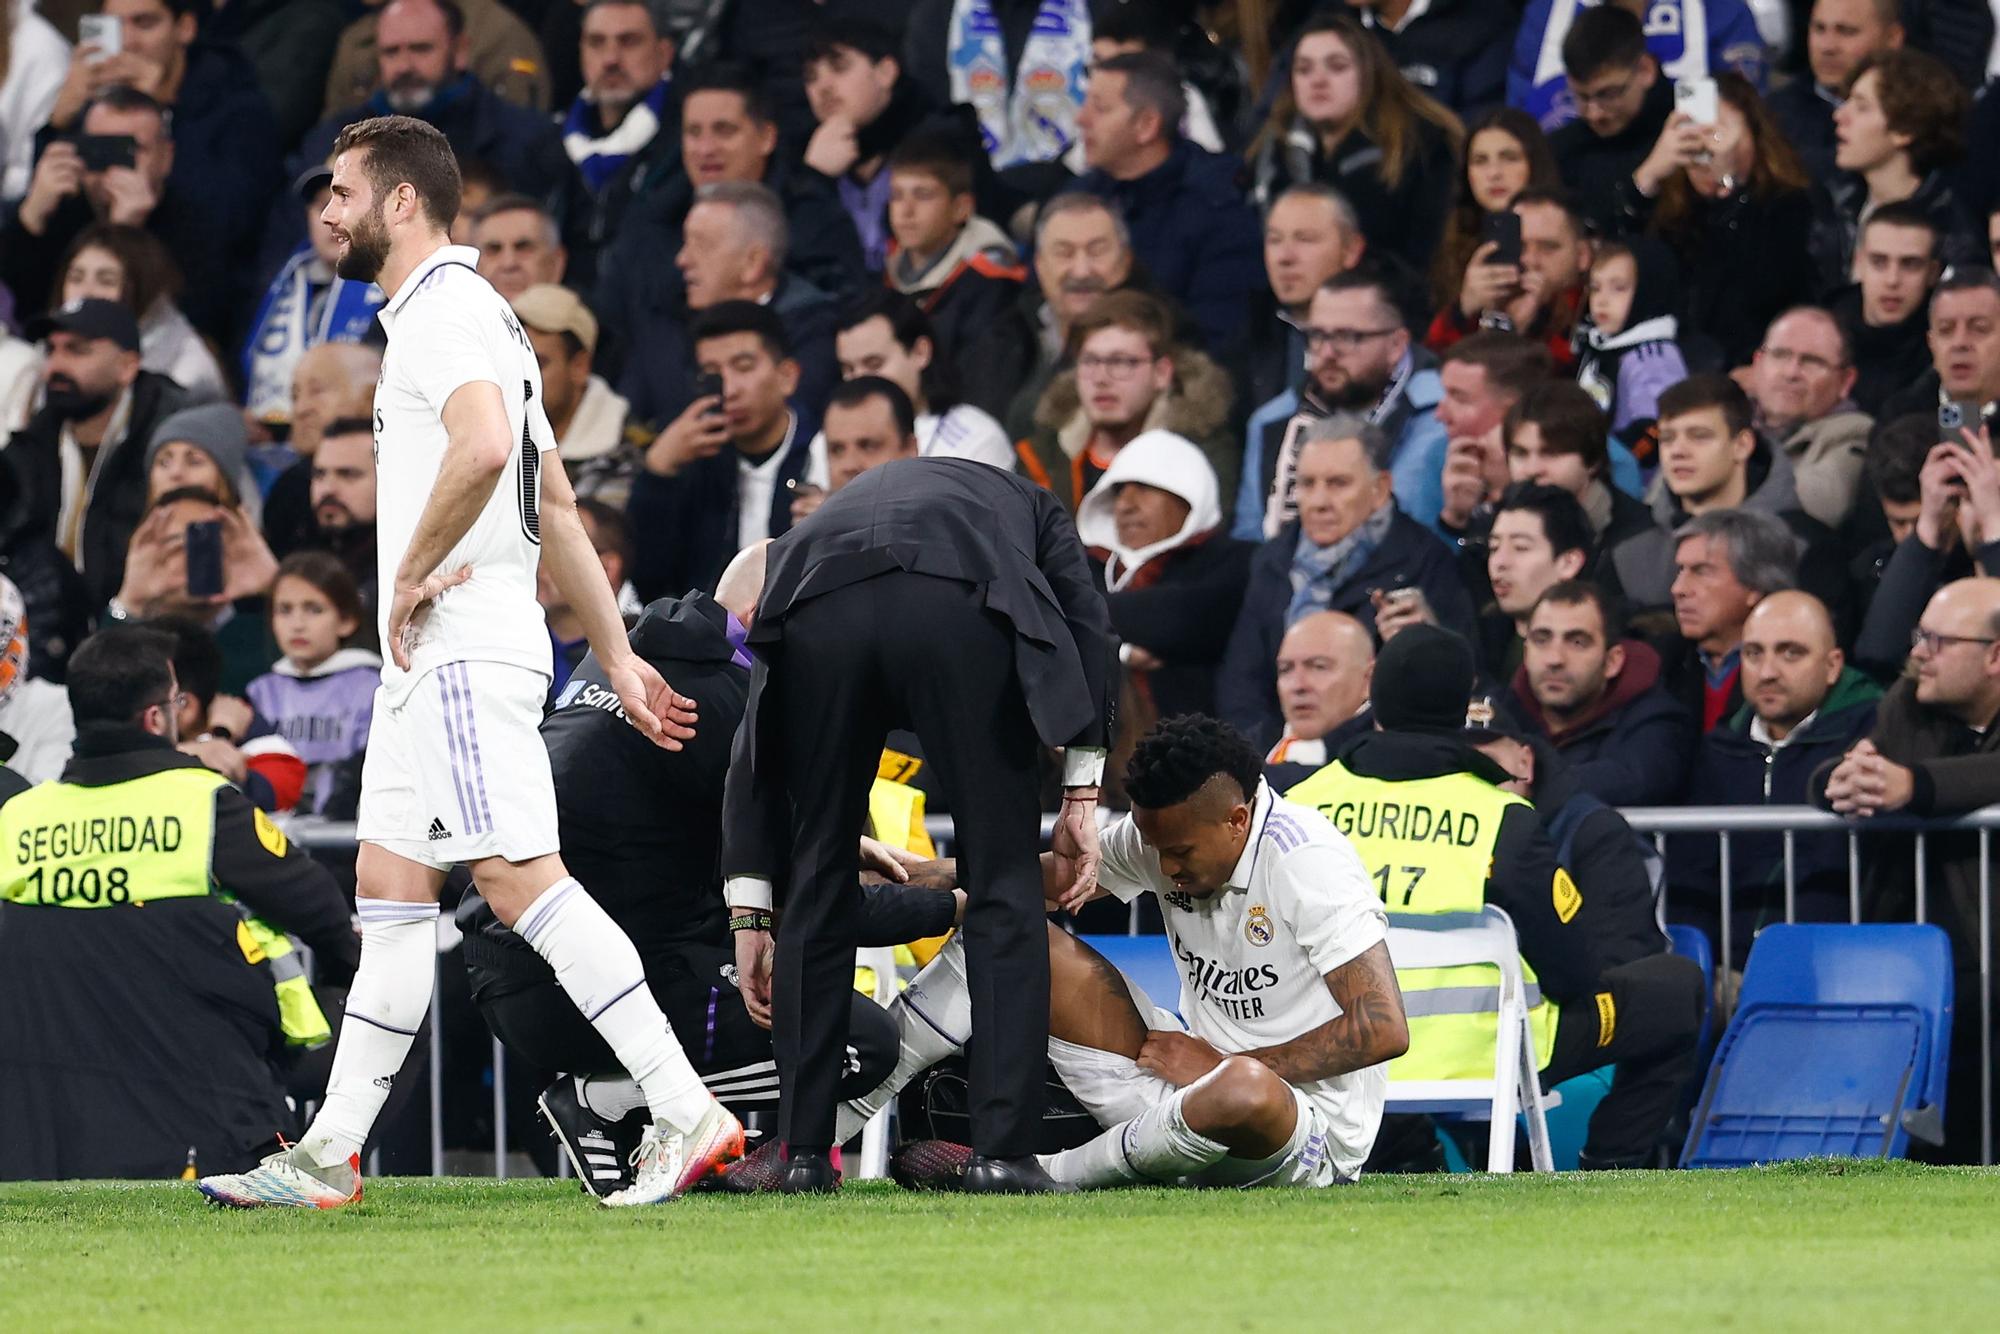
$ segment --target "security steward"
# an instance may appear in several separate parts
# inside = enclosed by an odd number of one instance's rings
[[[744,712],[750,672],[744,645],[764,571],[761,547],[733,561],[712,597],[699,592],[650,603],[629,635],[631,646],[696,702],[704,726],[677,752],[655,747],[629,724],[593,653],[583,659],[541,726],[553,771],[562,844],[574,872],[632,939],[643,961],[647,982],[696,1070],[719,1099],[739,1115],[776,1108],[779,1090],[768,1017],[751,1013],[739,992],[720,872],[721,812],[732,739]],[[549,966],[473,893],[457,911],[473,1000],[510,1055],[545,1070],[566,1072],[543,1092],[536,1107],[589,1192],[601,1196],[628,1184],[627,1156],[645,1122],[628,1116],[639,1096],[610,1050],[561,991]],[[949,931],[955,916],[955,896],[938,888],[886,885],[868,895],[870,944],[898,944]],[[895,1063],[898,1034],[886,1011],[866,997],[849,992],[849,1054],[840,1096],[857,1097],[883,1081]],[[887,795],[877,805],[907,819],[907,805]]]
[[[1613,1084],[1591,1119],[1579,1165],[1596,1168],[1649,1166],[1693,1066],[1700,1019],[1701,972],[1692,962],[1666,953],[1635,959],[1617,945],[1620,917],[1586,897],[1564,868],[1530,803],[1504,789],[1512,775],[1469,744],[1463,729],[1476,673],[1473,651],[1462,637],[1437,627],[1417,624],[1396,634],[1379,656],[1370,695],[1379,731],[1355,738],[1332,762],[1289,792],[1290,799],[1319,808],[1353,842],[1392,914],[1477,913],[1489,901],[1508,912],[1519,936],[1536,1061],[1546,1087],[1604,1065],[1616,1065]],[[1398,969],[1410,1028],[1410,1051],[1391,1066],[1392,1081],[1491,1076],[1496,1037],[1491,968]]]
[[[114,626],[86,639],[69,661],[68,690],[77,725],[75,753],[60,779],[17,794],[0,806],[0,1015],[0,1179],[171,1178],[189,1171],[244,1171],[296,1126],[281,1079],[292,1054],[327,1041],[329,1030],[286,931],[313,949],[322,982],[345,984],[360,957],[349,908],[330,874],[307,858],[229,782],[176,749],[177,688],[170,637],[141,626]]]

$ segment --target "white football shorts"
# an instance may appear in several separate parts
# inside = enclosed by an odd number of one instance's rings
[[[378,686],[369,741],[363,764],[356,838],[439,870],[496,856],[518,863],[560,850],[553,780],[547,750],[538,730],[551,678],[518,666],[485,660],[441,663],[409,688],[400,707],[389,704]]]

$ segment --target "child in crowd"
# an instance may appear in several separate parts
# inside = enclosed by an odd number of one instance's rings
[[[1645,464],[1654,453],[1652,441],[1659,393],[1689,376],[1687,365],[1677,342],[1678,322],[1672,311],[1679,273],[1671,252],[1659,240],[1645,236],[1598,246],[1588,278],[1588,317],[1577,332],[1578,380],[1611,418],[1612,433]]]
[[[974,214],[973,177],[964,147],[948,130],[928,129],[910,135],[890,156],[889,224],[893,239],[886,271],[891,286],[918,302],[933,327],[940,356],[960,370],[961,383],[973,383],[963,359],[976,354],[981,335],[1003,320],[1016,301],[1026,276],[1011,240],[995,223]]]
[[[361,627],[364,615],[356,582],[343,564],[328,552],[294,552],[280,566],[270,599],[271,629],[284,655],[270,672],[253,680],[246,691],[263,727],[290,743],[309,767],[305,790],[297,806],[300,812],[346,818],[353,812],[328,808],[338,792],[358,792],[358,770],[369,736],[374,694],[382,662],[374,652],[345,646]]]

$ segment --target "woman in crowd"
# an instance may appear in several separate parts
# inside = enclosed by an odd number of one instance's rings
[[[1467,133],[1464,168],[1458,179],[1457,199],[1448,215],[1431,273],[1433,307],[1441,309],[1457,301],[1467,266],[1481,245],[1486,218],[1506,208],[1524,189],[1561,189],[1561,179],[1546,136],[1530,115],[1509,106],[1488,110],[1472,124]]]
[[[110,300],[126,305],[139,321],[143,369],[171,377],[198,400],[229,397],[229,389],[215,355],[176,304],[182,277],[163,243],[142,228],[97,222],[79,234],[63,259],[50,305],[55,308],[86,297]]]
[[[181,410],[161,422],[148,445],[146,458],[147,500],[149,506],[161,496],[178,489],[193,487],[212,492],[229,508],[242,510],[253,527],[261,526],[261,498],[247,464],[247,433],[239,412],[228,404],[212,403]]]
[[[1292,48],[1290,75],[1252,149],[1256,202],[1264,206],[1291,184],[1314,180],[1337,188],[1352,204],[1373,254],[1394,254],[1419,275],[1427,273],[1452,196],[1463,129],[1455,114],[1407,82],[1378,41],[1348,15],[1336,12],[1315,17],[1303,29]]]
[[[1716,363],[1729,368],[1747,365],[1771,321],[1790,307],[1812,301],[1817,286],[1810,257],[1802,241],[1810,228],[1813,208],[1805,169],[1752,84],[1738,73],[1717,74],[1718,113],[1715,125],[1700,125],[1683,111],[1673,113],[1652,150],[1621,188],[1616,230],[1628,235],[1650,230],[1675,251],[1683,277],[1683,342],[1697,366]]]

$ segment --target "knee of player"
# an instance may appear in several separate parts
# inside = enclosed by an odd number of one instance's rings
[[[1222,1129],[1255,1123],[1269,1115],[1279,1102],[1289,1104],[1292,1097],[1289,1086],[1266,1066],[1247,1056],[1230,1056],[1221,1062],[1201,1083],[1203,1119],[1213,1128]]]

